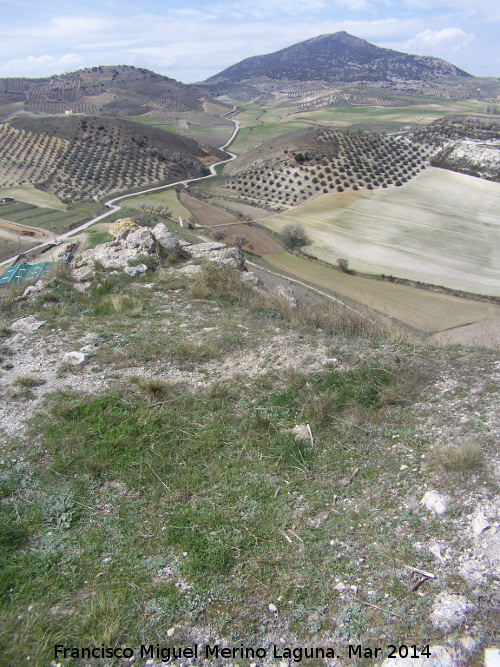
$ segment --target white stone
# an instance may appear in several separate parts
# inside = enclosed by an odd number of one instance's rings
[[[489,648],[485,650],[485,656],[484,667],[500,667],[500,648]]]
[[[463,596],[443,592],[435,598],[432,611],[430,615],[431,622],[435,628],[446,631],[449,631],[464,622],[467,612],[472,608],[472,604]]]
[[[334,589],[338,591],[343,591],[347,588],[345,584],[341,582],[338,582],[334,588]]]
[[[473,533],[476,537],[482,534],[486,529],[490,528],[490,524],[483,513],[480,513],[473,519],[471,524]]]
[[[431,646],[429,650],[431,657],[421,656],[417,659],[409,657],[404,658],[400,657],[394,658],[388,658],[382,663],[381,667],[415,667],[415,663],[422,667],[456,667],[458,663],[452,650],[442,646]]]
[[[307,425],[303,424],[296,424],[292,430],[293,435],[297,440],[306,441],[310,441],[309,431],[308,430]]]
[[[64,354],[63,358],[63,362],[72,365],[78,365],[84,363],[88,358],[88,354],[76,351],[72,351]]]
[[[271,613],[278,613],[278,610],[276,606],[272,603],[270,603],[268,608]]]
[[[447,498],[435,492],[431,491],[427,491],[419,503],[424,506],[429,510],[439,515],[443,514],[446,510],[447,506]]]
[[[175,628],[169,628],[167,631],[167,635],[168,637],[172,637],[173,636],[175,632]]]

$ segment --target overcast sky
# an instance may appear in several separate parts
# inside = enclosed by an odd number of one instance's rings
[[[198,0],[146,0],[142,3],[125,0],[90,0],[84,2],[17,0],[1,0],[0,76],[44,76],[66,72],[88,66],[125,64],[144,67],[187,83],[203,80],[246,57],[272,52],[314,36],[343,30],[381,46],[416,54],[441,57],[477,76],[500,76],[500,2],[496,0],[248,0],[215,0],[209,3]]]

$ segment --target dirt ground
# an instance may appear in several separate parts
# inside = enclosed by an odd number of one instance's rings
[[[268,234],[259,229],[243,223],[241,223],[222,227],[226,234],[224,242],[231,244],[233,234],[242,234],[252,246],[251,250],[258,255],[264,255],[270,253],[282,252],[284,248]],[[246,245],[244,249],[248,247]]]

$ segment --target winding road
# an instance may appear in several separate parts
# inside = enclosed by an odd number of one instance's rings
[[[58,241],[63,241],[80,232],[105,219],[117,211],[121,210],[121,207],[115,203],[127,198],[135,197],[173,187],[177,185],[185,185],[211,178],[217,175],[216,167],[234,160],[237,156],[226,149],[233,141],[239,132],[240,126],[239,122],[231,118],[227,118],[235,124],[235,128],[232,134],[226,143],[219,148],[230,156],[226,159],[210,165],[210,174],[200,177],[178,181],[165,185],[146,189],[141,191],[119,196],[104,203],[110,210],[84,223],[78,227],[58,236]],[[52,244],[47,242],[35,247],[30,248],[30,252],[39,250]],[[0,263],[0,267],[11,264],[17,256],[17,255]],[[231,110],[221,115],[222,118],[231,115],[236,109],[235,105]]]

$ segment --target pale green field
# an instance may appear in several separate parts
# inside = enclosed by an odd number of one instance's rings
[[[67,211],[67,206],[56,195],[41,191],[36,189],[32,184],[26,185],[0,188],[0,197],[12,197],[16,200],[31,204],[39,207],[55,209],[61,211]]]
[[[139,202],[146,202],[154,205],[159,203],[170,209],[174,218],[181,216],[192,222],[192,216],[189,210],[179,201],[177,193],[173,188],[169,188],[169,189],[155,193],[151,193],[129,198],[123,201],[122,205],[127,208],[132,209],[136,209]]]
[[[436,168],[428,168],[401,188],[391,187],[370,192],[327,194],[285,213],[260,221],[264,225],[278,232],[288,223],[298,223],[304,226],[313,243],[303,249],[306,253],[334,265],[339,257],[348,259],[350,268],[365,273],[391,275],[476,293],[500,295],[500,184]]]
[[[463,299],[448,295],[356,276],[347,275],[335,270],[292,255],[284,252],[268,254],[264,257],[267,262],[278,269],[307,282],[358,302],[396,319],[414,328],[427,333],[432,333],[495,317],[500,317],[500,307],[493,304]]]
[[[241,105],[244,111],[236,116],[241,126],[240,132],[230,149],[239,155],[265,141],[272,139],[285,133],[312,125],[320,125],[332,128],[343,129],[360,125],[371,125],[380,129],[386,126],[390,131],[399,130],[408,124],[428,124],[440,118],[459,112],[484,112],[486,104],[475,101],[461,101],[457,102],[445,102],[441,104],[422,104],[406,107],[375,107],[329,108],[311,112],[295,111],[288,108],[276,108],[274,103]]]

